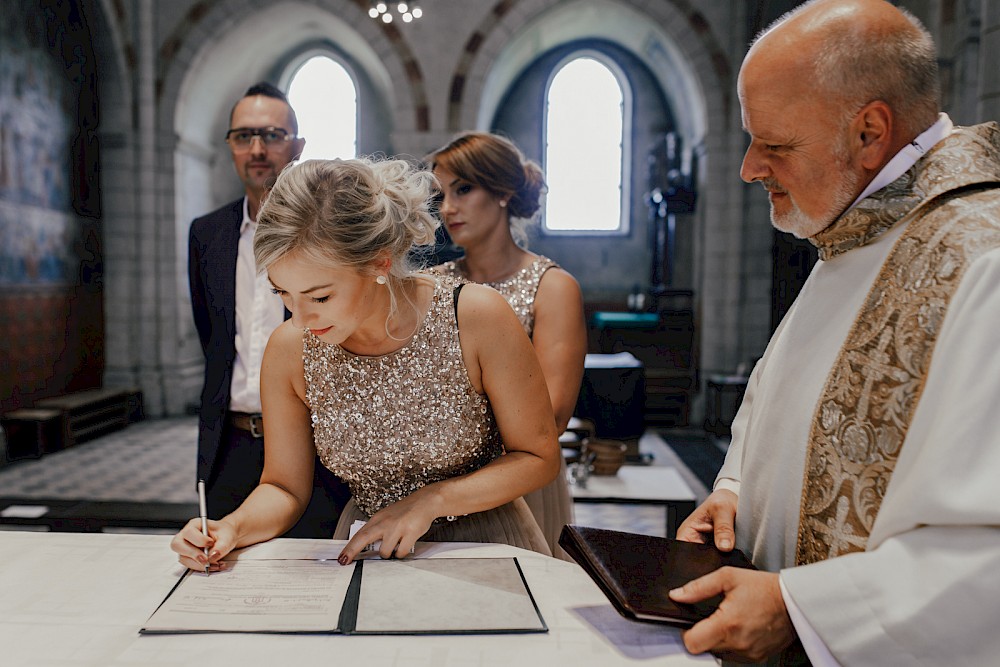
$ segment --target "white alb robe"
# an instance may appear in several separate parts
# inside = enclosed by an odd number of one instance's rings
[[[787,592],[839,662],[845,665],[986,665],[1000,662],[1000,495],[994,488],[1000,465],[1000,249],[983,254],[970,266],[952,298],[936,344],[926,383],[865,551],[794,568],[806,448],[816,407],[830,370],[877,273],[906,225],[897,225],[871,243],[818,263],[753,371],[743,403],[733,425],[733,442],[716,486],[738,492],[737,546],[752,554],[758,568],[780,572]]]

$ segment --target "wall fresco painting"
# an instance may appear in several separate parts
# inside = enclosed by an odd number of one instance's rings
[[[79,224],[72,208],[69,178],[70,168],[70,141],[76,129],[75,115],[70,112],[76,101],[72,99],[73,84],[68,80],[64,65],[50,53],[43,27],[38,25],[39,14],[6,13],[0,20],[0,285],[61,285],[76,277],[66,275]]]

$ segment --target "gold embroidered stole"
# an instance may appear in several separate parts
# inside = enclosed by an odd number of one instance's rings
[[[995,124],[960,129],[939,143],[897,181],[862,202],[813,239],[824,261],[875,239],[896,223],[910,222],[889,253],[835,361],[816,408],[807,451],[795,561],[799,565],[864,550],[925,383],[933,349],[950,300],[969,264],[981,254],[1000,245],[1000,197],[993,188],[1000,187],[1000,131]]]

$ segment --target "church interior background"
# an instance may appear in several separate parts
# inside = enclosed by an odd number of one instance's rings
[[[368,0],[20,0],[0,5],[0,412],[31,407],[41,399],[99,387],[127,387],[141,395],[145,417],[190,415],[201,389],[202,355],[190,314],[186,271],[187,233],[190,220],[242,194],[223,140],[230,107],[250,84],[263,79],[287,86],[288,73],[313,54],[324,53],[348,70],[358,92],[357,152],[419,158],[465,129],[494,130],[512,137],[531,158],[543,163],[545,87],[560,64],[579,54],[591,54],[615,72],[625,92],[622,156],[622,227],[614,234],[552,234],[533,229],[529,247],[556,260],[580,281],[588,313],[628,310],[629,297],[641,292],[645,309],[671,325],[631,340],[648,365],[647,417],[680,426],[701,424],[706,414],[705,383],[714,374],[730,374],[757,357],[812,266],[809,246],[771,230],[765,191],[740,181],[739,166],[747,141],[741,126],[735,79],[751,36],[798,3],[782,0],[421,0],[419,20],[386,22],[370,16]],[[1000,4],[989,0],[902,0],[929,29],[939,45],[944,109],[958,125],[1000,118],[1000,79],[993,55],[1000,51]],[[669,191],[681,202],[668,211],[652,197]],[[592,351],[601,351],[603,331],[592,326]]]

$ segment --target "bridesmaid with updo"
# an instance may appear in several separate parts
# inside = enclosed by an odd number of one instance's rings
[[[463,133],[426,158],[439,184],[439,214],[453,243],[463,249],[464,256],[433,268],[431,272],[487,285],[501,293],[516,313],[535,350],[546,381],[557,432],[564,432],[575,407],[583,375],[587,338],[581,291],[575,279],[550,259],[527,250],[525,227],[536,218],[545,184],[540,166],[528,160],[510,140],[495,134],[479,132]],[[524,496],[555,555],[568,559],[557,543],[562,526],[573,521],[573,507],[565,474],[560,474],[551,484]]]

